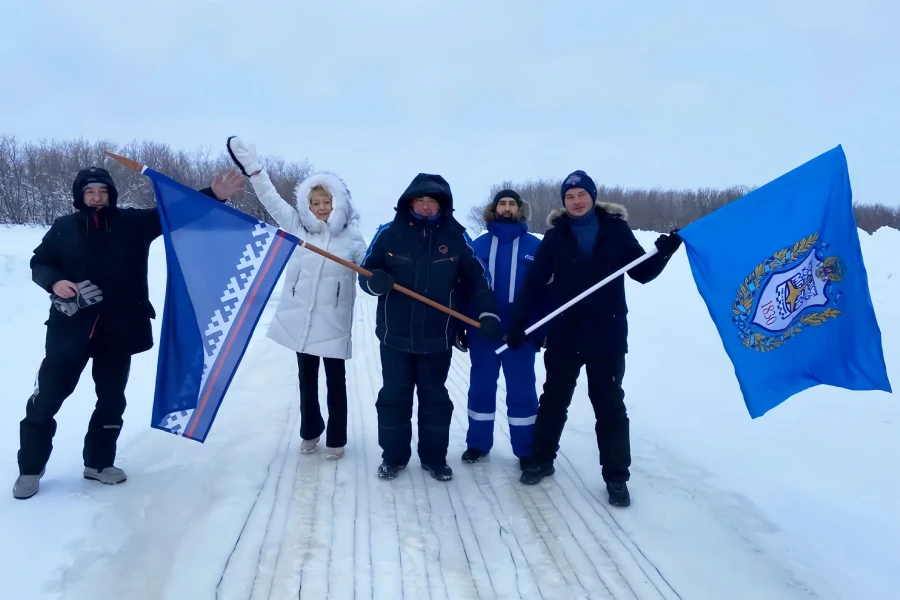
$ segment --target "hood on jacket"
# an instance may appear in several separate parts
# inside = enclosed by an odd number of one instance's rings
[[[531,207],[526,201],[522,200],[519,211],[517,215],[516,222],[525,223],[529,223],[531,219]],[[497,220],[497,216],[493,209],[493,203],[489,203],[483,208],[482,218],[486,224]]]
[[[595,202],[595,211],[604,213],[614,218],[625,220],[628,218],[627,210],[623,205],[615,203],[599,202]],[[552,211],[548,216],[547,223],[550,227],[555,227],[561,218],[568,215],[566,208],[559,208]]]
[[[400,197],[397,204],[397,212],[405,214],[410,212],[410,203],[414,198],[428,196],[437,200],[441,207],[442,214],[452,218],[453,208],[453,198],[449,184],[442,176],[434,174],[419,173],[412,181]]]
[[[344,181],[334,173],[328,172],[321,172],[312,175],[301,181],[295,186],[294,195],[295,205],[303,228],[310,233],[320,233],[326,225],[332,234],[337,234],[349,225],[357,225],[360,218],[353,205],[350,192]],[[318,185],[322,185],[332,194],[332,211],[326,222],[319,220],[311,210],[309,206],[309,195],[311,190]]]
[[[84,190],[87,185],[93,183],[101,183],[107,186],[109,207],[116,207],[117,203],[118,193],[113,179],[109,172],[103,168],[94,166],[80,170],[77,174],[74,180],[72,189],[73,199],[73,206],[79,210],[83,210],[87,208],[84,202]]]

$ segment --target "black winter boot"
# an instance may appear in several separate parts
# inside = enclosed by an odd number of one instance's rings
[[[520,477],[520,482],[527,485],[534,485],[538,483],[545,477],[552,476],[555,472],[555,468],[552,461],[536,462],[533,461],[525,464]]]
[[[399,466],[393,465],[383,462],[378,469],[378,477],[382,479],[392,479],[396,478],[399,474],[401,470],[405,469],[406,465]]]
[[[471,464],[478,462],[481,458],[486,457],[488,453],[482,451],[475,448],[470,447],[463,453],[461,458],[462,462]]]
[[[628,507],[631,503],[629,491],[625,482],[614,482],[612,483],[607,483],[607,489],[609,496],[609,503],[614,506],[621,507]]]
[[[452,479],[452,469],[445,463],[439,466],[424,464],[421,466],[430,473],[433,478],[439,481],[448,481]]]

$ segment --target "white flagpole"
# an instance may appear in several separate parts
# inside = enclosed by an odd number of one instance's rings
[[[655,245],[652,249],[642,256],[623,267],[583,292],[536,323],[526,329],[525,333],[530,334],[549,321],[581,300],[626,272],[655,255],[658,251]],[[508,349],[508,345],[504,344],[494,352],[498,355]]]

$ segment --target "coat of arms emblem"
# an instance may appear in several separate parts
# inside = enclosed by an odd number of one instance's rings
[[[838,286],[843,279],[845,266],[837,256],[823,257],[829,245],[818,241],[819,234],[815,233],[788,248],[780,250],[757,266],[741,285],[732,307],[733,321],[738,330],[738,337],[746,347],[763,352],[773,350],[799,334],[807,326],[818,326],[831,319],[837,318],[841,313],[836,307],[841,294]]]

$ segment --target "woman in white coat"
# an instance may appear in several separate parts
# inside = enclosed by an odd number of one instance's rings
[[[356,293],[356,274],[348,268],[305,249],[297,248],[286,267],[284,285],[275,315],[267,333],[269,338],[297,353],[301,404],[301,453],[314,452],[322,433],[326,433],[326,457],[342,458],[347,441],[347,398],[344,363],[352,356],[351,331]],[[359,217],[352,206],[350,192],[342,180],[332,173],[317,173],[296,185],[293,205],[281,198],[258,159],[255,148],[236,137],[230,137],[227,146],[232,159],[250,180],[258,199],[282,229],[320,248],[359,265],[366,253],[366,244],[357,227]],[[327,390],[328,424],[323,420],[318,399],[318,377],[320,356],[324,362]]]

